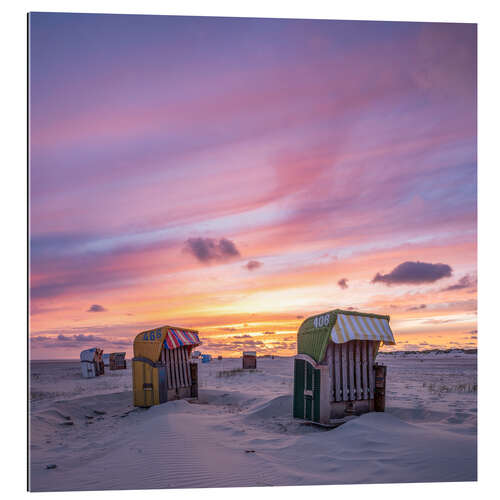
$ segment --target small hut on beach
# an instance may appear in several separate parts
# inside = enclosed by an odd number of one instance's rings
[[[117,370],[126,369],[126,359],[125,361],[126,352],[115,352],[109,354],[109,369],[112,370]]]
[[[383,411],[385,403],[384,396],[386,367],[375,363],[375,359],[381,342],[391,345],[396,344],[389,323],[389,316],[336,309],[326,313],[307,318],[299,328],[297,336],[297,354],[294,361],[294,380],[293,417],[328,425],[340,422],[348,416],[360,414],[371,411]]]
[[[196,330],[167,326],[146,331],[137,335],[134,341],[134,356],[132,363],[134,406],[147,407],[160,404],[170,400],[197,397],[198,393],[198,385],[197,362],[191,362],[191,352],[193,348],[201,344]]]
[[[257,364],[257,360],[256,351],[244,351],[242,357],[242,368],[245,369],[256,369]]]
[[[92,378],[100,375],[104,375],[104,363],[102,358],[103,350],[96,347],[89,349],[85,350],[80,353],[81,369],[82,376],[85,378]]]

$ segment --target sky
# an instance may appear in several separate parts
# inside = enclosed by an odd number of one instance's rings
[[[260,354],[295,355],[297,330],[306,317],[338,308],[388,314],[397,343],[385,350],[417,350],[477,346],[477,207],[476,24],[465,24],[31,13],[30,18],[30,349],[32,359],[76,358],[82,349],[99,345],[106,352],[126,350],[132,356],[132,339],[141,331],[167,324],[200,330],[201,351],[233,357],[250,348]]]

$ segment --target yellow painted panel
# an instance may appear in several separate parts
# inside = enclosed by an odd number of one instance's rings
[[[133,361],[132,367],[133,369],[133,383],[134,405],[135,406],[147,407],[155,404],[159,404],[159,397],[157,393],[159,388],[157,369],[144,362],[138,361]],[[150,384],[151,389],[145,389],[143,384]]]
[[[153,403],[154,405],[158,405],[160,404],[159,395],[159,379],[158,368],[154,368],[152,371],[153,394]]]
[[[145,331],[137,335],[134,341],[134,357],[144,357],[154,362],[160,361],[159,360],[163,343],[166,333],[166,327],[163,327]]]

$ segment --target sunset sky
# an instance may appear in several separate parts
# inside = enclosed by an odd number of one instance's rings
[[[295,355],[297,330],[305,317],[337,308],[389,314],[397,345],[386,350],[477,347],[476,25],[108,15],[34,14],[30,16],[30,329],[32,359],[75,358],[83,348],[99,346],[106,352],[120,350],[132,354],[132,338],[143,330],[167,324],[199,329],[203,352],[237,357],[243,349],[256,349],[259,354]]]

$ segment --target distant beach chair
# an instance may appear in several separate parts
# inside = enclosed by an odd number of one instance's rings
[[[126,358],[125,360],[126,353],[124,352],[115,352],[109,354],[109,369],[113,371],[116,370],[126,369]]]
[[[242,368],[245,369],[256,369],[257,365],[257,360],[256,351],[244,351],[242,355]]]
[[[97,376],[104,375],[104,363],[102,359],[102,355],[103,353],[102,349],[96,347],[89,349],[85,350],[80,353],[81,369],[82,376],[85,378],[92,378]]]
[[[373,411],[385,411],[385,391],[386,367],[374,363],[381,343],[395,345],[395,340],[389,324],[389,316],[336,309],[326,313],[307,318],[300,327],[297,336],[297,354],[294,361],[294,379],[293,414],[295,418],[327,425],[340,423],[347,417]]]

